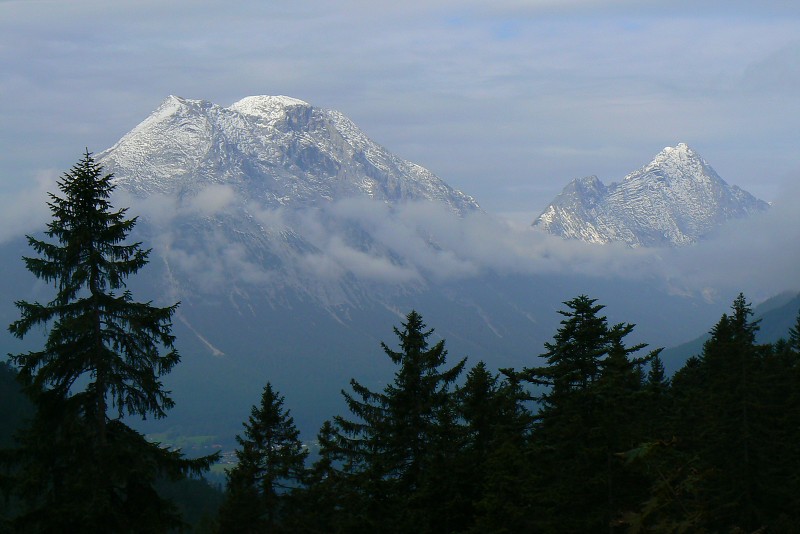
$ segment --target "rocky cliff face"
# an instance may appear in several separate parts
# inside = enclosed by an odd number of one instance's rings
[[[606,186],[594,176],[577,179],[566,186],[562,192],[535,221],[534,225],[558,236],[596,243],[621,241],[635,247],[681,246],[697,242],[727,220],[745,217],[768,208],[768,204],[735,186],[728,185],[705,160],[685,144],[681,143],[674,147],[667,147],[648,164],[619,181]]]

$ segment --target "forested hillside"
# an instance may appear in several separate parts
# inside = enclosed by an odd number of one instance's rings
[[[800,316],[782,341],[757,344],[759,325],[742,295],[712,329],[700,355],[691,358],[673,377],[666,376],[659,351],[625,343],[634,325],[608,323],[597,301],[581,295],[564,303],[561,326],[544,348],[542,367],[490,370],[484,363],[448,362],[445,341],[427,344],[431,331],[418,313],[412,311],[395,331],[397,342],[382,345],[396,369],[393,381],[377,391],[354,378],[344,392],[350,414],[333,414],[320,430],[309,461],[308,448],[300,440],[284,397],[268,382],[239,440],[238,463],[228,474],[229,485],[218,518],[209,515],[219,504],[204,484],[160,485],[160,493],[174,501],[196,531],[257,532],[267,528],[274,532],[642,532],[747,531],[791,532],[798,523],[800,408]],[[31,410],[12,378],[16,372],[4,363],[1,368],[4,438]],[[19,510],[6,506],[4,513],[14,516]]]
[[[344,393],[350,414],[333,416],[318,432],[319,457],[303,471],[300,444],[284,399],[268,383],[260,406],[255,406],[240,444],[239,465],[229,473],[229,487],[219,520],[220,532],[280,531],[291,532],[668,532],[792,532],[798,523],[800,407],[800,316],[786,339],[770,344],[756,344],[757,323],[745,298],[740,295],[712,329],[700,355],[692,358],[671,378],[666,375],[658,351],[625,343],[633,324],[609,324],[596,301],[582,295],[565,303],[561,326],[544,349],[545,366],[492,372],[481,361],[467,369],[465,360],[448,364],[444,342],[428,345],[430,332],[415,311],[396,330],[398,349],[385,344],[382,349],[396,366],[394,380],[382,390],[373,390],[354,379]]]

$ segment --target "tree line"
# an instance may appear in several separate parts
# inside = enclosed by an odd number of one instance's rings
[[[354,379],[343,393],[349,412],[324,423],[318,434],[319,455],[309,467],[284,399],[268,383],[239,440],[238,465],[229,472],[226,497],[218,518],[219,532],[795,532],[800,518],[800,315],[787,340],[761,346],[754,341],[758,325],[744,296],[740,295],[712,330],[701,354],[691,359],[669,380],[657,350],[642,354],[643,345],[627,345],[625,340],[635,327],[630,324],[609,324],[598,302],[583,295],[566,302],[560,327],[545,349],[542,366],[491,372],[482,361],[467,371],[465,359],[448,368],[443,340],[429,346],[429,331],[416,311],[410,312],[396,333],[399,349],[382,348],[397,367],[392,383],[374,392]]]
[[[219,532],[432,532],[794,532],[800,518],[800,315],[785,341],[758,345],[750,303],[741,294],[716,324],[702,350],[669,379],[658,351],[627,342],[634,324],[609,324],[597,300],[581,295],[565,302],[560,326],[533,368],[490,370],[482,361],[468,368],[466,358],[449,364],[444,339],[434,343],[421,315],[412,310],[395,330],[396,345],[380,345],[396,368],[391,382],[376,392],[354,378],[342,392],[348,413],[332,416],[317,433],[314,459],[302,442],[284,398],[269,381],[237,438],[236,465],[228,471],[224,499],[215,519],[203,528]],[[20,338],[38,324],[50,327],[44,349],[10,356],[33,412],[13,444],[0,452],[0,488],[14,504],[0,521],[0,532],[172,532],[187,528],[174,504],[158,490],[159,481],[201,475],[218,457],[188,458],[149,441],[124,423],[124,417],[164,417],[173,403],[159,380],[179,362],[170,323],[177,305],[162,308],[134,301],[124,282],[146,264],[149,251],[124,241],[136,222],[108,202],[114,185],[89,153],[58,181],[62,196],[50,195],[53,220],[45,233],[54,243],[28,237],[37,257],[23,259],[31,273],[56,286],[56,298],[45,304],[17,301],[20,317],[9,329]]]

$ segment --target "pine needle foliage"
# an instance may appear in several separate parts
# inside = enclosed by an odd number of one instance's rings
[[[308,451],[303,447],[289,410],[284,408],[284,398],[268,382],[263,391],[260,404],[252,407],[249,419],[244,424],[244,433],[235,438],[239,446],[235,452],[238,464],[229,471],[226,498],[220,510],[220,532],[274,532],[280,524],[290,493],[302,483],[304,475],[304,466]]]
[[[10,356],[19,369],[19,377],[37,410],[32,422],[19,436],[19,447],[2,456],[15,466],[15,492],[27,501],[26,512],[16,519],[16,526],[30,532],[159,531],[182,524],[173,506],[158,496],[152,486],[159,475],[177,478],[205,471],[216,456],[190,460],[148,441],[121,422],[125,415],[162,418],[174,403],[160,381],[180,360],[171,331],[171,319],[178,306],[156,307],[150,302],[135,302],[125,281],[148,263],[149,252],[139,242],[125,243],[138,219],[127,217],[127,209],[114,209],[110,199],[114,189],[113,174],[105,174],[89,152],[56,182],[61,195],[49,194],[52,219],[44,233],[48,240],[28,236],[28,244],[38,255],[23,258],[28,270],[57,290],[50,303],[16,301],[21,317],[9,326],[9,332],[21,339],[39,325],[49,328],[44,349]]]
[[[413,529],[422,532],[432,528],[434,517],[433,503],[418,498],[443,460],[437,455],[455,430],[452,424],[453,411],[451,387],[465,367],[465,359],[448,369],[441,369],[446,363],[446,352],[443,339],[432,346],[427,342],[434,330],[428,330],[419,312],[411,311],[400,329],[393,328],[399,340],[399,351],[381,343],[383,351],[398,367],[393,382],[379,392],[372,391],[355,380],[351,381],[352,393],[342,391],[354,420],[338,416],[333,420],[340,431],[337,440],[345,460],[344,470],[360,489],[363,507],[358,513],[357,529],[391,528],[401,532]]]

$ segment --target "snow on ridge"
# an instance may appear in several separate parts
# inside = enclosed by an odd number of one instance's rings
[[[286,108],[293,107],[300,107],[309,108],[312,106],[303,100],[281,95],[276,96],[262,95],[244,97],[233,104],[226,109],[246,115],[254,116],[270,120],[274,120],[278,118],[285,112]]]
[[[622,241],[631,246],[681,246],[696,242],[726,220],[745,217],[755,212],[767,209],[767,204],[735,186],[729,186],[705,160],[683,142],[673,147],[666,147],[648,164],[629,174],[621,181],[605,186],[595,178],[574,179],[543,212],[533,224],[562,237],[600,243]]]
[[[245,97],[226,108],[207,101],[170,96],[147,118],[112,147],[97,156],[127,189],[139,194],[164,193],[195,194],[208,184],[228,184],[246,199],[257,199],[266,206],[312,206],[338,199],[363,196],[382,201],[431,200],[442,203],[458,214],[480,209],[474,199],[449,186],[427,169],[398,157],[371,140],[349,119],[339,112],[316,108],[301,100],[285,96],[261,96]]]

